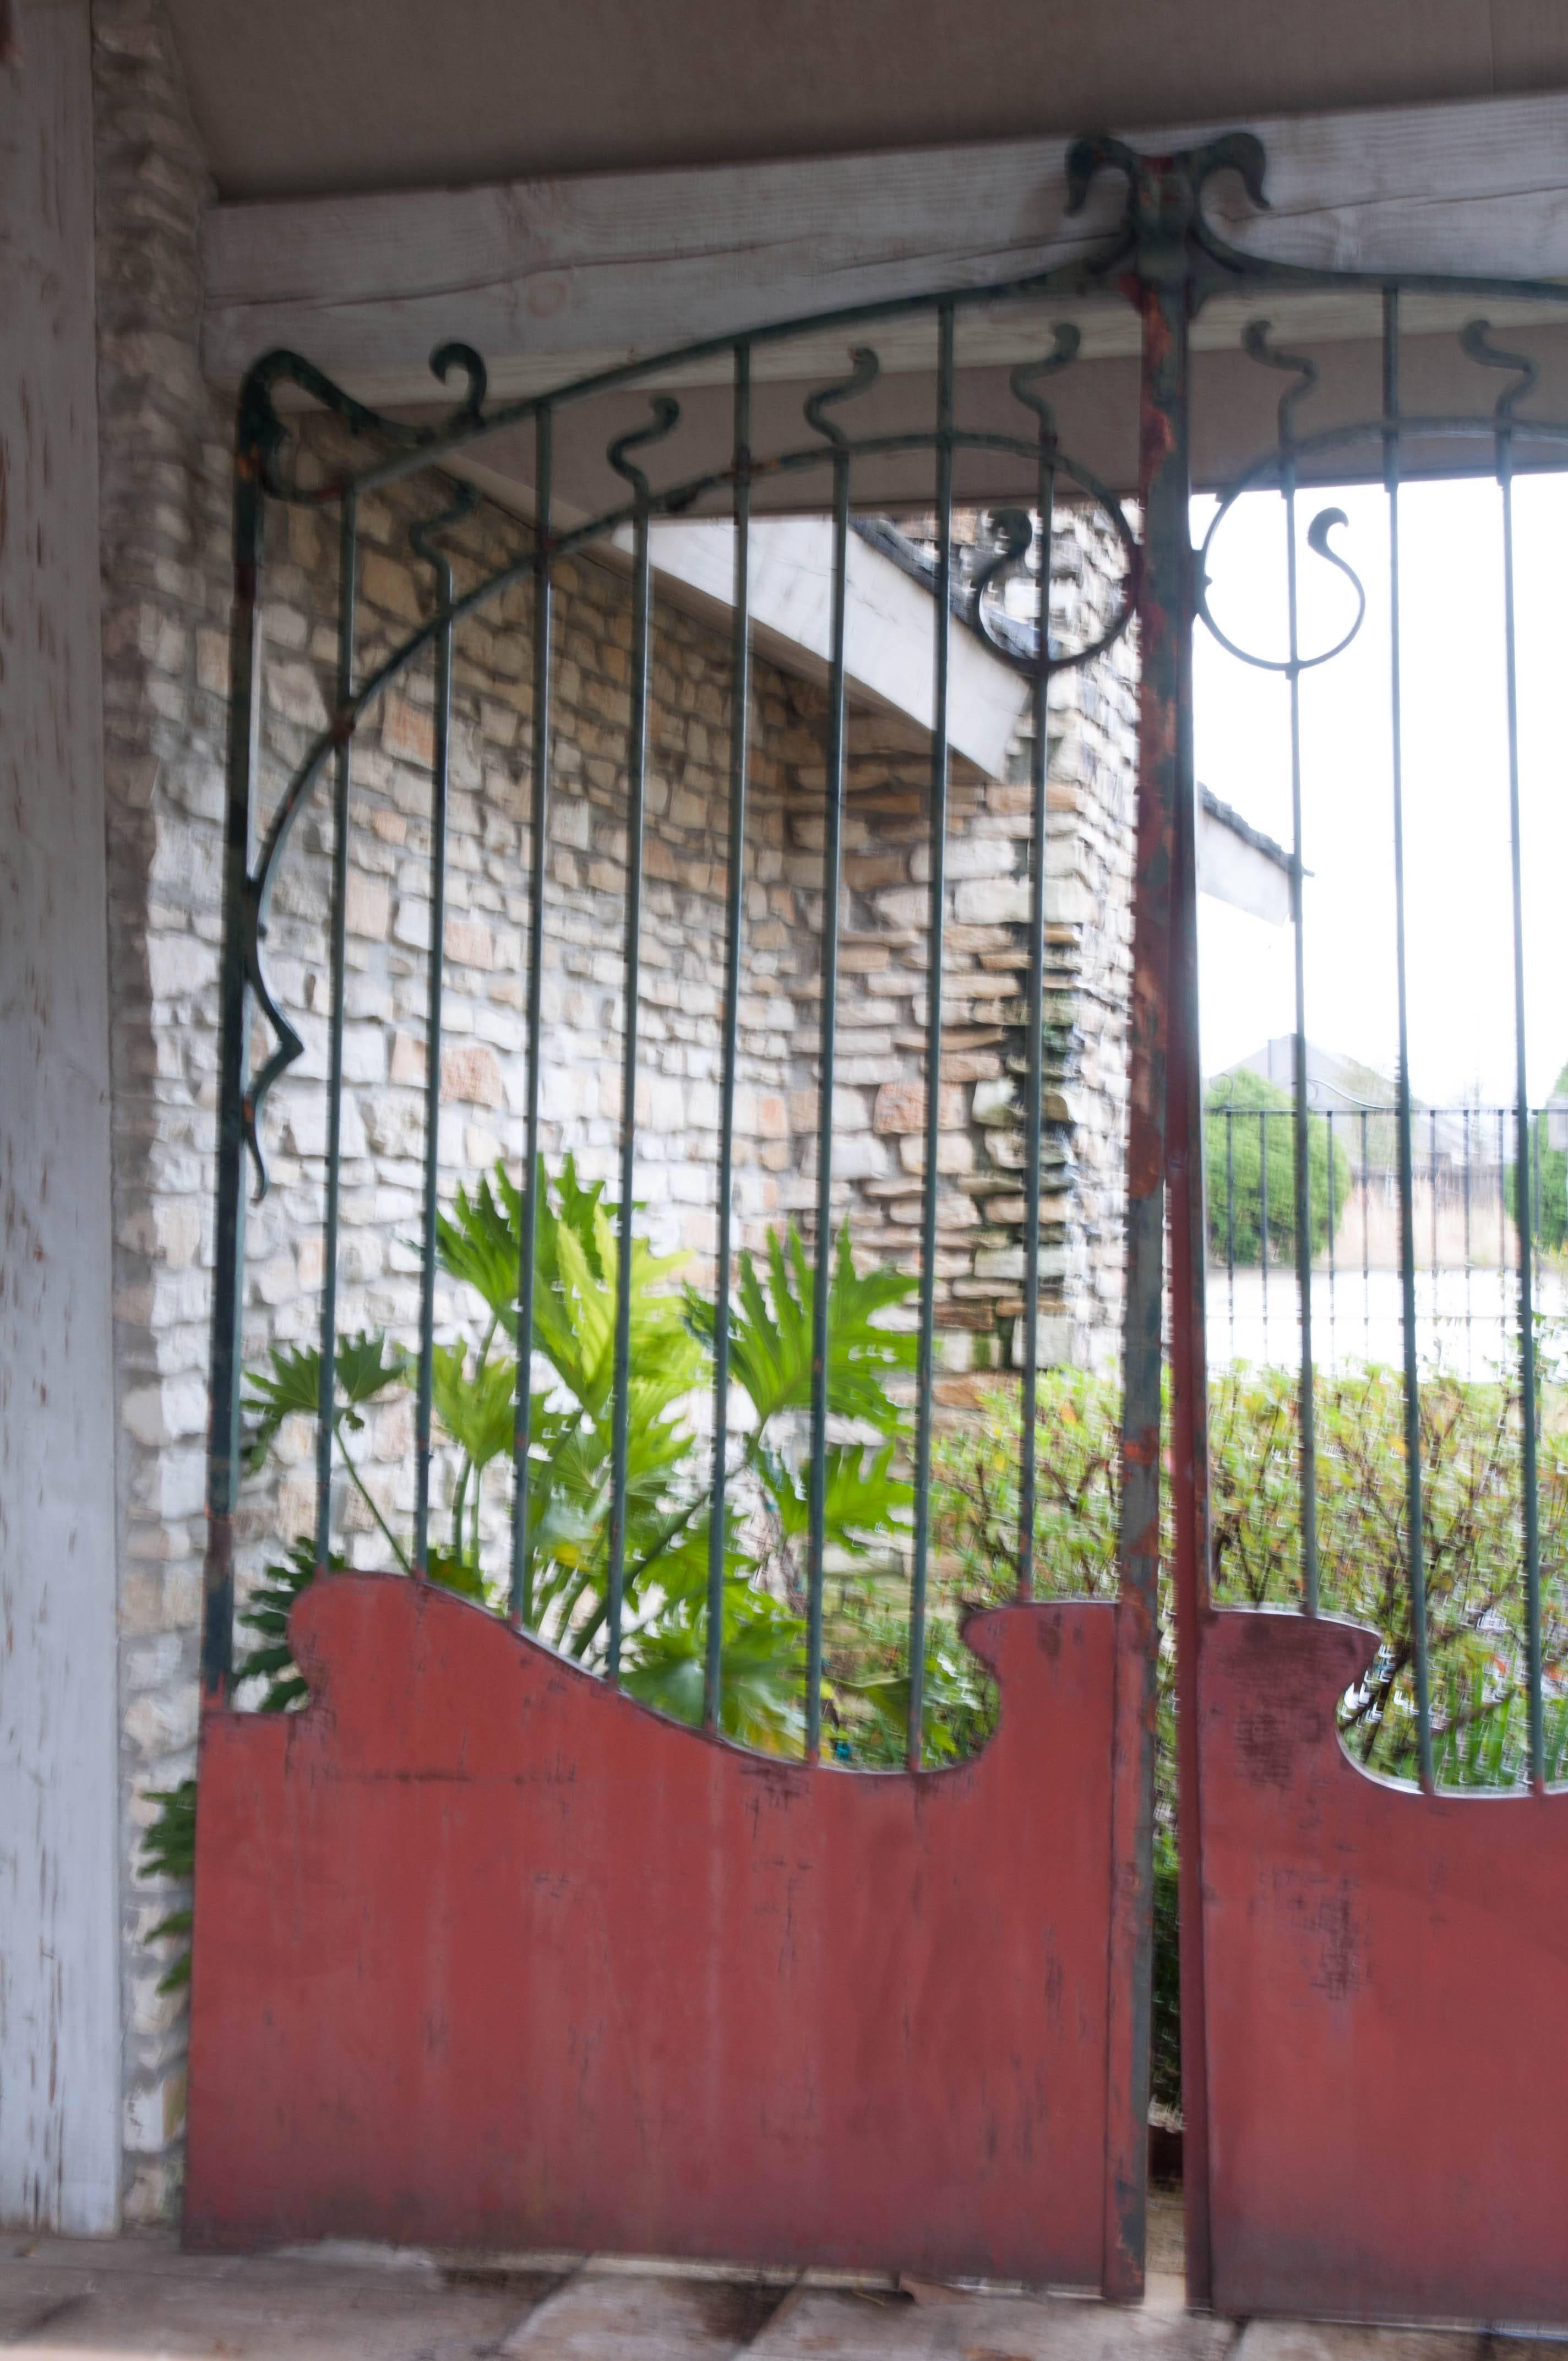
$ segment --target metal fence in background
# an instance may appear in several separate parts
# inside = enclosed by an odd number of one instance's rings
[[[1510,1377],[1517,1354],[1521,1214],[1530,1224],[1531,1293],[1538,1319],[1549,1325],[1568,1316],[1568,1278],[1555,1195],[1542,1185],[1563,1157],[1550,1146],[1552,1109],[1531,1109],[1525,1136],[1530,1187],[1518,1191],[1519,1120],[1516,1108],[1477,1104],[1411,1110],[1415,1340],[1420,1367],[1477,1381]],[[1298,1364],[1301,1352],[1302,1299],[1294,1180],[1297,1111],[1291,1106],[1255,1107],[1212,1096],[1205,1108],[1209,1266],[1208,1340],[1211,1363]],[[1355,1363],[1401,1365],[1403,1357],[1401,1246],[1397,1107],[1321,1106],[1308,1114],[1308,1230],[1316,1367],[1332,1373]]]

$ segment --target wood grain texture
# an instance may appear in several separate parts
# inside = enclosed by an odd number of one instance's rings
[[[286,343],[384,401],[427,397],[426,355],[445,337],[466,337],[495,363],[498,388],[532,391],[625,357],[844,305],[994,283],[1065,260],[1102,239],[1120,206],[1119,183],[1108,177],[1077,221],[1064,219],[1066,140],[1040,137],[832,158],[517,181],[474,188],[217,206],[205,225],[205,368],[220,382],[235,381],[260,350]],[[1568,275],[1568,98],[1554,94],[1255,122],[1268,149],[1271,213],[1256,214],[1235,186],[1217,185],[1210,202],[1225,234],[1251,252],[1318,267]],[[1221,122],[1136,135],[1144,149],[1188,144],[1230,126]]]
[[[917,1776],[817,1769],[753,1755],[658,1718],[473,1606],[396,1576],[323,1578],[295,1608],[291,1639],[313,1690],[310,1708],[290,1719],[212,1713],[203,1733],[186,2238],[211,2246],[337,2235],[487,2246],[614,2250],[1100,2284],[1102,2263],[1111,1687],[1116,1609],[1092,1602],[1002,1609],[974,1619],[969,1636],[1001,1681],[1001,1729],[972,1763]]]
[[[73,4],[22,10],[25,74],[0,73],[0,304],[7,363],[0,374],[0,2220],[101,2234],[117,2226],[119,2139],[116,1693],[106,950],[100,660],[91,97],[88,8]]]

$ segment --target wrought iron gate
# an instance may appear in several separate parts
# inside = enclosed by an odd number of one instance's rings
[[[1528,1669],[1534,1793],[1486,1809],[1434,1793],[1426,1681],[1412,1236],[1412,1108],[1402,1056],[1398,1126],[1404,1272],[1409,1568],[1424,1794],[1394,1794],[1339,1752],[1332,1699],[1365,1664],[1366,1636],[1318,1616],[1304,1004],[1299,948],[1294,1138],[1303,1540],[1299,1619],[1216,1614],[1210,1602],[1191,636],[1209,596],[1190,510],[1194,337],[1293,372],[1274,447],[1236,488],[1281,495],[1288,517],[1289,684],[1298,835],[1290,856],[1299,947],[1302,876],[1296,500],[1372,453],[1398,563],[1399,489],[1479,430],[1460,412],[1414,412],[1401,400],[1401,357],[1413,313],[1429,359],[1457,304],[1468,361],[1527,370],[1489,343],[1475,306],[1514,306],[1510,318],[1568,301],[1559,289],[1393,276],[1379,280],[1268,263],[1226,242],[1202,210],[1220,174],[1263,203],[1258,142],[1237,134],[1179,157],[1141,158],[1108,139],[1080,142],[1071,160],[1072,209],[1113,170],[1126,178],[1120,228],[1082,261],[1010,286],[845,311],[627,366],[488,409],[478,357],[444,346],[433,366],[466,379],[458,407],[433,427],[373,415],[305,361],[275,353],[247,379],[239,412],[215,1293],[188,2232],[206,2241],[316,2231],[457,2242],[657,2249],[747,2258],[881,2265],[1142,2290],[1160,1567],[1163,1338],[1169,1278],[1187,2203],[1191,2297],[1242,2310],[1568,2317],[1563,2245],[1552,2215],[1568,2174],[1561,2070],[1517,2031],[1539,2020],[1542,2042],[1568,1956],[1563,1805],[1544,1793],[1535,1367],[1528,1255],[1519,1265]],[[232,1711],[247,1153],[264,1182],[268,1095],[302,1049],[267,962],[269,908],[291,837],[323,784],[331,785],[314,1565],[332,1565],[351,795],[356,734],[400,681],[433,665],[412,1580],[345,1574],[312,1585],[290,1642],[315,1695],[288,1722]],[[820,1765],[824,1601],[837,1415],[829,1378],[846,715],[846,555],[855,500],[908,501],[921,467],[937,518],[906,1770],[877,1780]],[[723,1737],[737,1096],[744,979],[751,635],[748,534],[754,511],[823,504],[832,529],[814,1224],[804,1479],[807,1578],[803,1763],[750,1754]],[[702,1734],[670,1728],[616,1691],[636,1603],[628,1514],[644,838],[653,696],[652,531],[681,515],[733,521],[731,674]],[[968,619],[1033,683],[1025,947],[1018,1601],[970,1625],[1001,1684],[1001,1728],[972,1763],[925,1767],[956,500],[1021,502],[969,591]],[[1114,1604],[1035,1602],[1049,697],[1053,677],[1101,656],[1136,612],[1142,682],[1127,1144],[1120,1584]],[[620,1135],[604,1535],[603,1680],[595,1682],[537,1640],[539,1400],[529,1381],[539,1298],[545,914],[561,661],[554,588],[581,555],[620,543],[630,560]],[[532,698],[510,1630],[424,1579],[430,1572],[449,731],[459,632],[525,595]],[[265,811],[261,785],[268,518],[280,508],[338,523],[335,707]],[[1506,2072],[1494,2048],[1491,2178],[1452,2161],[1425,2098],[1484,1936],[1507,1997]],[[1137,313],[1136,526],[1102,471],[1075,457],[1057,431],[1081,355],[1111,313]],[[1121,610],[1075,645],[1052,642],[1052,520],[1065,498],[1091,503],[1128,553]],[[395,641],[365,652],[359,526],[373,502],[425,487],[428,511],[409,535],[428,573],[425,611]],[[1344,312],[1380,312],[1381,401],[1358,419],[1354,375],[1334,384],[1332,423],[1300,434],[1296,409],[1314,374],[1256,321],[1258,303],[1349,350]],[[456,472],[495,438],[532,434],[534,518],[483,565],[462,542],[475,494]],[[1398,2169],[1348,2144],[1332,2094],[1347,2078],[1392,2076],[1411,2109]],[[1566,429],[1516,416],[1516,382],[1481,423],[1506,514],[1524,466],[1556,465]],[[1032,648],[994,620],[1036,533],[1041,589]],[[965,417],[961,348],[1024,353]],[[329,433],[302,451],[274,402],[284,388],[326,413]],[[1399,842],[1398,596],[1394,596],[1394,829]],[[1306,538],[1347,575],[1325,512]],[[723,451],[711,448],[716,404],[729,405]]]

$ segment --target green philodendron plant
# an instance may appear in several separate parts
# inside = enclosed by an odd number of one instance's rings
[[[774,1752],[799,1752],[803,1741],[807,1493],[800,1432],[810,1402],[812,1268],[795,1230],[739,1258],[730,1333],[732,1426],[725,1499],[721,1727],[734,1740]],[[587,1669],[602,1670],[607,1648],[619,1211],[566,1158],[556,1173],[539,1172],[530,1388],[528,1523],[531,1628]],[[908,1677],[896,1636],[912,1488],[894,1468],[908,1423],[900,1396],[914,1375],[915,1336],[887,1323],[916,1283],[893,1270],[859,1271],[841,1231],[830,1273],[828,1405],[836,1428],[826,1467],[825,1544],[836,1587],[823,1710],[838,1754],[875,1763],[899,1759]],[[692,1411],[710,1388],[715,1306],[678,1279],[682,1257],[659,1256],[632,1235],[621,1685],[651,1706],[693,1724],[702,1719],[712,1498],[707,1455]],[[436,1228],[440,1267],[479,1298],[477,1331],[436,1347],[431,1389],[434,1421],[455,1460],[447,1538],[429,1551],[427,1576],[499,1611],[507,1605],[510,1565],[486,1565],[480,1508],[487,1475],[512,1455],[522,1195],[500,1164],[471,1191],[461,1188]],[[414,1359],[373,1332],[338,1343],[334,1455],[401,1572],[412,1562],[353,1454],[369,1406],[418,1382]],[[238,1620],[255,1639],[235,1669],[262,1710],[291,1710],[306,1697],[286,1642],[289,1609],[316,1575],[313,1543],[300,1539],[267,1565]],[[247,1384],[247,1470],[258,1475],[276,1454],[285,1419],[319,1412],[320,1357],[313,1348],[277,1346]],[[927,1660],[933,1760],[954,1752],[960,1726],[984,1708],[985,1686],[950,1634],[935,1630]],[[187,1875],[193,1839],[193,1783],[165,1794],[143,1851],[147,1875]],[[183,1933],[183,1913],[159,1931]]]

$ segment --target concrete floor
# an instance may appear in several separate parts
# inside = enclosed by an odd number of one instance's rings
[[[25,2356],[119,2356],[129,2361],[202,2356],[230,2361],[469,2361],[469,2356],[518,2356],[540,2361],[725,2361],[745,2353],[768,2361],[1542,2361],[1542,2346],[1457,2332],[1414,2333],[1227,2322],[1186,2315],[1178,2275],[1151,2268],[1149,2303],[1136,2312],[1067,2298],[974,2295],[923,2286],[855,2286],[711,2277],[593,2259],[576,2268],[454,2260],[343,2246],[237,2258],[186,2255],[169,2237],[142,2235],[104,2242],[0,2236],[0,2349]],[[1180,2201],[1163,2201],[1151,2222],[1151,2265],[1175,2262]]]

